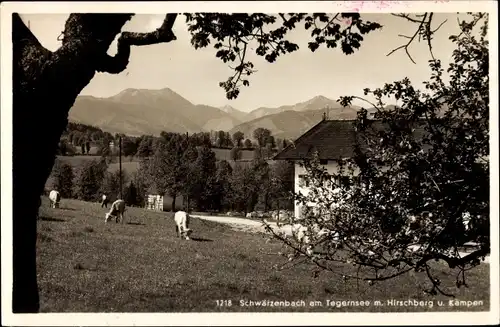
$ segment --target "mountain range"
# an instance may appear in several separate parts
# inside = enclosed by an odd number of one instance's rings
[[[261,107],[249,112],[245,112],[228,105],[220,108],[201,104],[194,104],[169,88],[159,90],[137,89],[127,89],[113,96],[106,98],[100,98],[84,95],[78,97],[69,113],[69,120],[98,127],[105,131],[112,133],[122,133],[133,136],[137,136],[145,134],[158,135],[163,131],[179,133],[224,130],[231,134],[237,131],[243,132],[247,138],[251,138],[253,130],[260,127],[269,129],[275,137],[295,139],[322,119],[323,114],[328,106],[328,118],[333,119],[354,119],[359,107],[354,107],[343,108],[334,100],[321,96],[317,96],[305,102],[273,108]]]

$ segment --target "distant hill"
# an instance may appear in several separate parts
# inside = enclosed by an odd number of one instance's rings
[[[334,100],[321,96],[317,96],[309,100],[295,104],[271,108],[262,107],[246,113],[228,105],[218,108],[202,104],[194,104],[169,88],[157,90],[139,89],[130,88],[108,98],[99,98],[91,96],[79,96],[69,113],[69,120],[73,122],[91,125],[101,128],[104,132],[121,133],[132,136],[139,136],[145,134],[158,136],[162,131],[181,133],[187,132],[191,133],[223,130],[232,134],[237,131],[243,132],[247,138],[251,138],[254,130],[260,127],[267,128],[277,137],[294,139],[322,119],[325,108],[329,108],[329,119],[355,119],[358,107],[343,108]]]
[[[98,98],[90,96],[79,96],[69,113],[70,121],[92,125],[111,133],[123,133],[129,135],[137,135],[146,134],[159,135],[160,131],[179,132],[177,133],[208,131],[215,128],[227,130],[241,123],[239,119],[224,111],[214,107],[203,105],[195,105],[170,89],[166,88],[159,90],[127,89],[114,96],[107,98]]]
[[[113,133],[123,133],[127,135],[135,136],[146,134],[159,135],[161,131],[170,131],[179,133],[199,131],[200,127],[189,120],[174,112],[157,110],[146,105],[123,103],[106,99],[90,97],[91,96],[80,96],[76,100],[69,113],[69,120],[74,122],[92,125],[98,127],[107,132]]]
[[[265,116],[279,113],[287,111],[313,111],[321,109],[328,107],[333,107],[331,108],[339,107],[339,104],[334,100],[327,98],[323,96],[317,96],[309,100],[291,105],[285,105],[275,108],[261,107],[250,112],[248,115],[249,120],[252,119],[257,119]]]
[[[229,105],[227,105],[220,108],[223,111],[229,114],[235,118],[240,120],[242,122],[252,118],[249,115],[249,113],[241,111]]]
[[[240,130],[246,135],[251,136],[254,130],[260,127],[269,129],[275,137],[287,139],[295,139],[305,132],[322,119],[326,110],[322,108],[314,110],[307,110],[308,106],[301,106],[303,110],[299,111],[290,110],[268,115],[248,121],[231,129],[230,134]],[[337,102],[335,106],[331,105],[328,111],[328,119],[355,119],[359,108],[355,106],[346,108],[341,107]],[[373,112],[373,110],[368,111]]]

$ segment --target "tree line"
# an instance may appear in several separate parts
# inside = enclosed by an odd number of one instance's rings
[[[203,142],[186,135],[174,133],[163,133],[160,137],[154,140],[154,152],[142,158],[138,171],[130,174],[122,170],[123,198],[129,206],[144,207],[147,193],[172,196],[172,209],[176,206],[176,200],[181,196],[186,199],[184,205],[195,211],[209,211],[213,212],[234,211],[247,213],[256,210],[268,211],[274,209],[293,209],[292,195],[293,189],[293,164],[279,161],[270,163],[262,158],[256,158],[249,162],[237,162],[232,165],[226,160],[217,160],[208,138]],[[98,159],[85,161],[81,167],[76,168],[58,158],[52,171],[53,187],[59,191],[63,198],[72,198],[88,201],[99,201],[101,194],[106,194],[113,200],[120,197],[119,191],[120,171],[109,172],[106,157],[102,156]]]
[[[169,139],[172,135],[180,133],[166,132],[161,132],[160,136],[144,135],[137,137],[129,136],[122,133],[117,133],[113,135],[96,127],[84,124],[70,122],[60,139],[58,153],[60,155],[90,154],[91,147],[97,147],[97,151],[94,154],[105,157],[112,157],[118,155],[120,136],[122,141],[122,155],[126,157],[138,157],[143,158],[152,156],[159,141],[163,139]],[[254,151],[254,158],[270,159],[274,154],[290,144],[290,140],[279,138],[275,138],[272,134],[270,130],[263,128],[258,128],[253,131],[251,138],[246,138],[244,132],[238,131],[232,134],[221,130],[217,131],[192,133],[193,134],[186,134],[192,144],[199,146],[205,145],[214,148],[230,149],[230,159],[234,161],[242,159],[242,150],[250,150]]]

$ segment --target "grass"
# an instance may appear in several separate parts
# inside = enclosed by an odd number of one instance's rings
[[[228,311],[321,311],[325,312],[360,311],[458,311],[456,307],[447,306],[449,298],[441,296],[431,297],[422,293],[422,286],[429,286],[424,274],[409,274],[372,286],[358,285],[353,281],[344,281],[331,274],[324,272],[313,278],[310,266],[300,265],[280,272],[273,269],[273,265],[283,263],[283,258],[273,254],[283,249],[275,240],[267,242],[263,235],[236,231],[225,225],[194,219],[191,223],[193,242],[177,239],[171,213],[153,212],[138,208],[127,208],[125,224],[104,223],[105,210],[96,203],[62,199],[60,210],[49,208],[48,198],[43,198],[40,213],[38,247],[38,273],[42,312],[205,312]],[[470,308],[462,307],[458,310],[484,311],[489,309],[489,265],[482,265],[469,272],[469,288],[455,289],[454,274],[447,274],[444,269],[438,274],[445,289],[456,294],[458,300],[482,300],[484,305]],[[444,300],[447,305],[430,307],[375,306],[335,308],[326,306],[326,300],[379,300],[384,302],[391,299],[400,300]],[[306,307],[241,307],[238,300],[305,300]],[[217,306],[216,300],[232,300],[232,306]],[[309,301],[322,301],[324,306],[309,306]]]

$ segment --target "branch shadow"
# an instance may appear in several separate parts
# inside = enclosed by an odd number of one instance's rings
[[[41,216],[40,215],[39,220],[46,221],[63,222],[64,222],[67,221],[62,219],[49,217]]]

